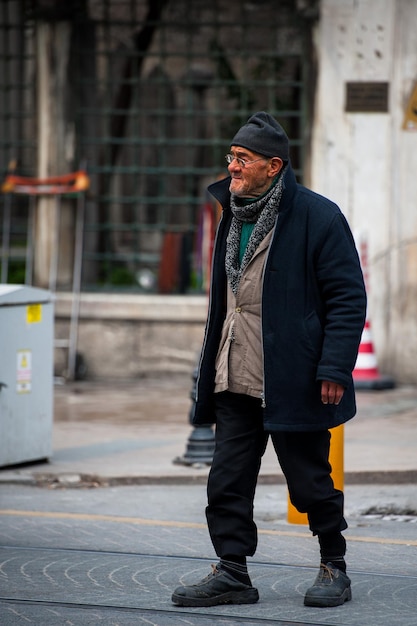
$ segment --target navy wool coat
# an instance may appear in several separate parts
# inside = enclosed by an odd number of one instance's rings
[[[290,164],[284,175],[284,185],[277,222],[265,265],[262,293],[262,331],[264,374],[264,427],[266,431],[315,431],[334,427],[352,418],[356,412],[354,387],[352,377],[366,315],[366,295],[362,272],[352,233],[340,209],[332,202],[297,183]],[[225,271],[226,239],[231,221],[229,177],[208,186],[208,191],[223,205],[223,213],[217,230],[214,250],[208,315],[196,381],[193,424],[215,423],[213,400],[214,392],[215,364],[225,313],[227,279]],[[323,405],[321,401],[321,380],[333,381],[346,387],[340,405]]]

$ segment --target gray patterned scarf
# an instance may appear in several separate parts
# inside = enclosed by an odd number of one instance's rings
[[[239,203],[239,198],[232,193],[230,203],[233,216],[227,239],[225,265],[226,272],[232,291],[236,295],[238,290],[240,279],[244,270],[250,261],[255,251],[261,242],[272,229],[275,224],[278,213],[283,187],[283,178],[284,170],[277,181],[266,194],[259,199],[245,205]],[[254,227],[248,242],[241,264],[239,264],[239,251],[242,226],[243,222],[255,223]]]

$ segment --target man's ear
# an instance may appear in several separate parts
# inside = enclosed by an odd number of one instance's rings
[[[274,177],[280,172],[283,166],[283,160],[279,157],[272,157],[270,161],[270,174]]]

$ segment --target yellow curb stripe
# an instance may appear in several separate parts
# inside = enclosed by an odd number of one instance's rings
[[[47,512],[33,511],[15,510],[11,509],[9,510],[0,510],[0,515],[6,515],[10,516],[47,518],[76,520],[85,521],[101,521],[133,524],[137,525],[158,526],[164,526],[186,528],[206,528],[206,525],[202,523],[180,522],[146,519],[134,517],[127,517],[110,515],[92,514],[57,512]]]
[[[54,512],[32,511],[6,509],[8,510],[0,510],[0,516],[34,517],[38,518],[61,519],[97,522],[97,521],[132,524],[137,525],[177,528],[206,529],[207,527],[205,523],[175,521],[147,519],[135,517],[116,516],[112,515],[74,513],[62,512]],[[354,536],[349,536],[349,542],[358,542],[373,543],[387,545],[398,545],[417,546],[417,540],[385,538]],[[304,532],[277,530],[258,529],[258,534],[273,536],[300,538],[310,538],[312,534],[308,531]]]

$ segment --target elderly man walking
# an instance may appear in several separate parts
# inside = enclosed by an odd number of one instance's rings
[[[229,176],[209,186],[209,191],[224,208],[215,241],[208,317],[196,384],[195,424],[216,423],[215,450],[207,484],[208,502],[206,513],[210,536],[219,561],[207,577],[193,585],[177,587],[171,600],[179,606],[211,606],[224,603],[257,603],[259,595],[250,578],[245,560],[256,552],[257,530],[253,517],[253,501],[262,458],[269,436],[287,482],[291,501],[298,511],[307,513],[310,530],[319,539],[320,567],[315,581],[305,594],[304,605],[322,607],[337,606],[351,599],[351,587],[345,563],[346,542],[342,533],[347,527],[343,511],[344,493],[334,488],[329,460],[331,429],[354,417],[356,410],[352,372],[355,365],[366,313],[366,295],[359,259],[350,228],[340,209],[331,201],[297,183],[289,159],[289,139],[280,124],[267,112],[257,112],[235,133],[227,159]]]

